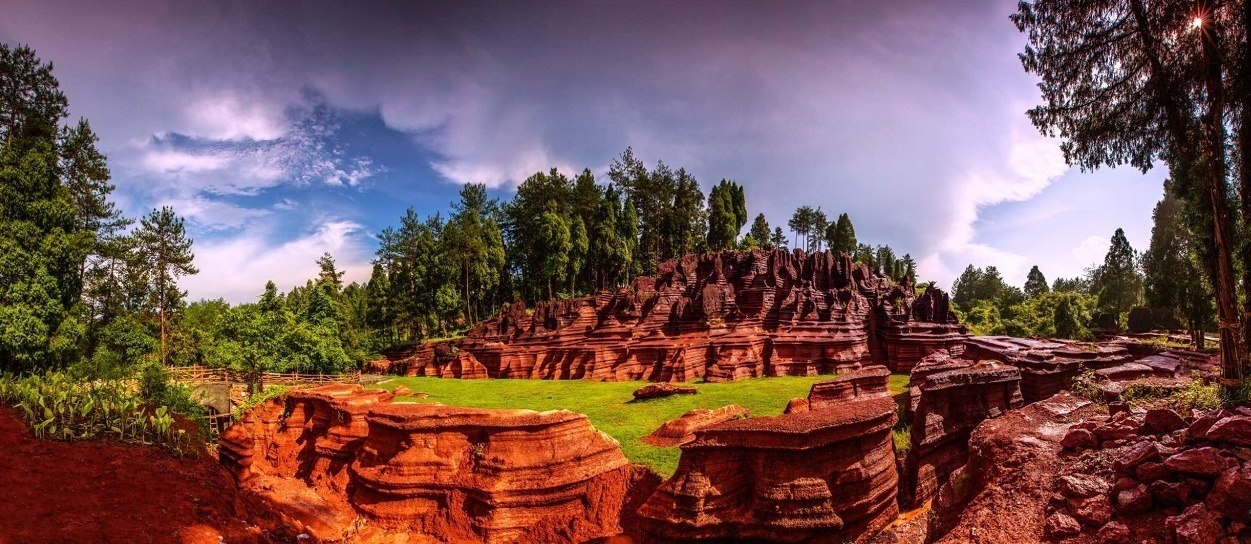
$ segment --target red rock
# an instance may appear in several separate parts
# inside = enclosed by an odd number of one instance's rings
[[[676,419],[665,422],[661,427],[641,439],[645,443],[661,447],[669,447],[681,445],[693,440],[695,431],[719,423],[748,416],[748,410],[738,405],[729,405],[715,410],[699,409],[692,410]]]
[[[1184,506],[1189,504],[1190,489],[1190,485],[1184,481],[1176,482],[1157,481],[1150,484],[1150,489],[1155,500],[1161,503],[1178,506]]]
[[[1136,437],[1139,425],[1131,419],[1113,419],[1106,423],[1095,428],[1093,432],[1101,441],[1123,440]]]
[[[1231,413],[1222,408],[1197,418],[1188,428],[1188,439],[1193,440],[1205,439],[1207,433],[1215,423],[1231,415]]]
[[[1207,440],[1219,443],[1225,443],[1243,446],[1251,446],[1251,416],[1243,415],[1238,415],[1225,418],[1216,422],[1204,435]]]
[[[594,429],[584,415],[564,411],[482,410],[427,404],[392,404],[390,392],[332,385],[294,392],[252,410],[221,436],[221,462],[238,475],[241,490],[294,526],[302,526],[317,540],[343,540],[358,526],[368,523],[380,542],[415,531],[446,542],[581,542],[619,534],[628,491],[635,474],[614,440]]]
[[[1100,528],[1096,534],[1097,541],[1101,544],[1129,544],[1132,535],[1129,528],[1123,523],[1112,521]]]
[[[1092,496],[1077,498],[1070,498],[1068,502],[1071,515],[1083,524],[1096,527],[1101,526],[1109,521],[1113,514],[1113,508],[1106,494],[1099,494]]]
[[[1171,517],[1166,520],[1166,528],[1175,535],[1177,544],[1218,544],[1224,535],[1224,529],[1217,514],[1209,510],[1202,504],[1195,504],[1186,509],[1181,515]]]
[[[1226,468],[1226,461],[1215,448],[1206,447],[1188,450],[1169,457],[1164,462],[1165,467],[1175,472],[1208,477],[1214,477]]]
[[[912,301],[911,286],[897,286],[877,297],[876,320],[877,337],[883,353],[879,358],[895,373],[908,373],[922,360],[930,354],[941,351],[953,356],[958,356],[963,352],[968,329],[961,324],[951,310],[948,295],[939,289],[928,288],[923,295]]]
[[[1146,485],[1139,484],[1131,488],[1120,491],[1117,495],[1117,507],[1123,512],[1127,514],[1135,514],[1144,513],[1150,510],[1152,503],[1152,495]]]
[[[1055,512],[1046,519],[1046,530],[1047,534],[1055,538],[1062,538],[1076,535],[1081,533],[1081,525],[1077,520],[1063,512]]]
[[[965,357],[972,359],[995,359],[1020,368],[1022,373],[1021,389],[1026,402],[1030,403],[1047,398],[1069,387],[1072,381],[1086,369],[1097,370],[1131,362],[1133,358],[1124,345],[1106,344],[1094,344],[1055,340],[1029,339],[1006,337],[970,337],[966,343]]]
[[[793,398],[789,401],[784,411],[785,414],[805,412],[809,411],[808,399],[805,397],[799,397],[797,398]]]
[[[853,400],[866,400],[872,398],[892,398],[887,385],[890,372],[885,366],[871,366],[836,377],[812,385],[808,398],[809,410],[818,410],[840,407]]]
[[[1241,468],[1231,468],[1222,472],[1216,480],[1206,499],[1206,504],[1213,510],[1241,523],[1251,523],[1251,463]]]
[[[1142,441],[1119,450],[1115,456],[1113,465],[1116,472],[1127,473],[1133,470],[1144,463],[1152,461],[1156,461],[1160,459],[1160,451],[1158,446],[1152,441]],[[1145,481],[1141,476],[1139,479]]]
[[[392,394],[396,396],[413,396],[413,391],[409,388],[402,385],[400,385],[391,390]]]
[[[1186,422],[1182,417],[1172,410],[1166,409],[1148,409],[1144,419],[1144,426],[1155,434],[1166,434],[1187,427]]]
[[[1138,481],[1132,478],[1126,477],[1120,477],[1113,486],[1112,489],[1117,492],[1133,488],[1139,485]]]
[[[1076,473],[1063,475],[1059,478],[1058,483],[1059,490],[1064,496],[1072,498],[1079,497],[1087,497],[1107,494],[1111,488],[1108,482],[1099,477],[1085,474]]]
[[[1138,480],[1144,483],[1149,484],[1153,482],[1170,477],[1170,471],[1165,467],[1163,463],[1157,462],[1145,462],[1138,466],[1135,472]]]
[[[919,393],[911,424],[911,448],[905,461],[901,499],[904,507],[915,507],[932,498],[955,470],[966,463],[968,452],[968,439],[971,432],[984,420],[997,417],[1024,404],[1019,390],[1020,370],[996,361],[983,361],[976,364],[966,364],[944,372],[930,373],[919,367],[924,376],[916,387]]]
[[[698,393],[698,388],[691,386],[686,386],[676,385],[666,382],[661,382],[644,386],[636,390],[632,393],[633,397],[638,400],[644,400],[682,394],[694,394]]]
[[[846,399],[842,404],[768,418],[750,418],[721,423],[696,431],[694,441],[684,444],[676,473],[657,488],[638,510],[643,531],[659,541],[750,540],[801,542],[818,538],[832,542],[852,541],[881,529],[896,518],[898,479],[890,431],[896,421],[896,406],[893,399],[872,393],[877,387],[865,387],[868,399]]]
[[[1066,433],[1060,444],[1067,449],[1092,449],[1097,447],[1099,442],[1097,437],[1090,430],[1075,428]]]

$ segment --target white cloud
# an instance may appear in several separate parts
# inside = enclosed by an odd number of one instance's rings
[[[150,149],[142,157],[142,167],[154,173],[174,174],[183,172],[192,173],[215,171],[225,168],[232,161],[229,157],[211,154],[198,154],[168,149]]]
[[[371,241],[361,225],[348,220],[328,219],[316,224],[310,232],[286,242],[273,243],[275,232],[265,228],[256,228],[231,238],[219,240],[197,241],[194,248],[195,262],[201,274],[185,278],[181,286],[188,291],[191,299],[223,298],[232,303],[252,302],[260,294],[266,281],[273,280],[283,292],[317,276],[319,270],[315,260],[328,251],[336,260],[337,267],[345,273],[345,282],[366,282],[370,273]]]
[[[1108,250],[1110,244],[1109,240],[1111,236],[1104,236],[1092,235],[1083,240],[1072,252],[1078,263],[1101,263]]]
[[[269,140],[278,138],[287,132],[288,124],[284,118],[282,103],[275,104],[249,97],[245,97],[228,89],[221,89],[212,95],[203,97],[186,105],[183,113],[190,127],[189,131],[191,135],[214,140]]]

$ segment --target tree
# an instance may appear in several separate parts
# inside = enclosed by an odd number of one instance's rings
[[[553,284],[564,280],[569,260],[569,253],[572,246],[569,224],[565,218],[553,211],[543,213],[537,242],[543,253],[543,260],[544,272],[548,285],[548,298],[554,298]]]
[[[463,290],[464,318],[470,324],[478,319],[476,309],[482,307],[486,298],[499,284],[506,257],[502,232],[496,219],[496,202],[487,198],[485,184],[470,184],[463,186],[459,193],[459,200],[452,205],[453,213],[443,232],[444,252],[460,265]]]
[[[1116,317],[1119,324],[1121,314],[1125,313],[1140,300],[1141,284],[1135,261],[1135,253],[1125,236],[1123,229],[1118,228],[1113,235],[1109,250],[1100,269],[1098,298],[1099,310]]]
[[[1162,1],[1148,4],[1140,0],[1041,0],[1019,3],[1019,11],[1011,17],[1020,31],[1027,33],[1029,44],[1021,57],[1025,71],[1039,75],[1044,104],[1029,111],[1030,118],[1044,135],[1061,137],[1066,160],[1085,169],[1130,164],[1146,172],[1160,159],[1167,163],[1178,196],[1192,203],[1199,214],[1204,239],[1206,268],[1216,289],[1225,387],[1239,387],[1243,379],[1243,346],[1239,340],[1232,248],[1234,230],[1228,198],[1228,167],[1226,155],[1226,106],[1223,26],[1213,2]],[[1251,187],[1241,184],[1244,212],[1251,212]],[[1244,295],[1251,292],[1251,267],[1244,266]],[[1243,340],[1251,337],[1251,321],[1244,319]],[[1251,245],[1244,245],[1244,258],[1251,259]],[[1251,297],[1245,297],[1245,310],[1251,313]]]
[[[825,234],[830,249],[835,252],[851,254],[855,253],[857,246],[857,241],[853,225],[847,213],[843,213],[838,216],[836,221],[828,227]]]
[[[577,294],[576,279],[586,263],[589,243],[587,232],[582,218],[574,215],[570,232],[569,267],[569,294]]]
[[[325,252],[317,261],[320,270],[318,280],[327,282],[334,287],[335,291],[342,290],[342,282],[343,272],[337,270],[333,256],[329,252]]]
[[[1049,291],[1048,285],[1046,279],[1036,264],[1028,271],[1026,282],[1024,286],[1024,296],[1031,299],[1046,293]]]
[[[771,229],[763,213],[759,213],[755,218],[749,231],[749,235],[761,246],[772,244],[771,239]]]
[[[160,361],[166,364],[168,357],[168,331],[170,318],[182,305],[186,292],[178,289],[178,280],[181,276],[198,274],[198,270],[193,264],[192,240],[186,236],[183,218],[177,216],[171,207],[165,206],[158,210],[154,209],[142,219],[134,234],[140,254],[146,257],[146,266],[150,273],[152,287],[148,304],[157,313],[160,330]]]
[[[775,248],[786,249],[788,244],[788,241],[781,227],[775,227],[774,233],[770,238],[770,242]]]
[[[746,212],[743,188],[734,182],[723,180],[717,185],[713,186],[708,198],[708,224],[707,243],[710,250],[721,250],[735,247],[739,233],[746,222]]]

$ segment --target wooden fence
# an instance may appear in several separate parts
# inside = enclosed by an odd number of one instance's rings
[[[196,366],[172,367],[168,369],[176,380],[199,383],[215,382],[244,383],[249,382],[247,374],[233,369],[221,368],[212,368],[195,365]],[[361,373],[357,371],[349,374],[311,374],[295,372],[286,372],[282,373],[266,372],[259,375],[261,383],[274,384],[298,385],[307,384],[322,384],[335,382],[346,383],[361,383]]]

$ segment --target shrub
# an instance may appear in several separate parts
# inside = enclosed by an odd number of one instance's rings
[[[233,419],[238,420],[249,410],[271,399],[284,395],[288,392],[287,388],[282,386],[270,386],[262,391],[251,395],[246,398],[243,403],[237,406],[232,414]]]
[[[174,381],[166,368],[159,363],[151,363],[142,367],[140,375],[140,397],[154,406],[164,406],[172,412],[192,420],[200,429],[203,436],[208,436],[207,410],[197,397],[194,388],[188,385]]]
[[[1142,306],[1138,306],[1131,309],[1128,314],[1127,322],[1127,326],[1130,332],[1137,333],[1146,333],[1153,329],[1153,317],[1150,309]]]
[[[905,456],[910,452],[912,445],[911,441],[910,426],[905,426],[893,429],[892,432],[892,439],[895,449],[897,456]]]

